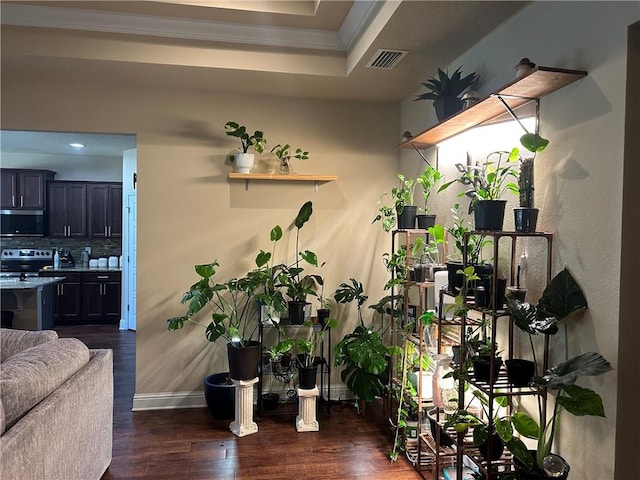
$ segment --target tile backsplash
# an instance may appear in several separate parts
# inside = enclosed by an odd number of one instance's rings
[[[108,239],[76,238],[27,237],[1,237],[0,244],[2,249],[17,248],[32,248],[49,249],[58,248],[69,249],[76,265],[80,265],[81,253],[85,247],[90,246],[92,250],[91,254],[91,258],[96,258],[114,256],[120,256],[122,251],[120,238]]]

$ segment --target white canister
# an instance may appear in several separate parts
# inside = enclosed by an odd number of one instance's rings
[[[108,268],[117,268],[118,266],[118,257],[114,256],[110,256],[108,259]]]
[[[89,267],[92,268],[97,268],[98,266],[98,260],[96,259],[90,259],[89,262]]]
[[[108,260],[106,257],[102,257],[98,259],[98,268],[107,268],[108,266]]]

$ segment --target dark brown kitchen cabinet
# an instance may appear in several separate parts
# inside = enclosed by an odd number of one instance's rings
[[[37,209],[41,210],[47,208],[47,184],[54,179],[55,172],[46,170],[0,169],[0,208],[7,209]]]
[[[50,277],[65,277],[65,280],[54,285],[54,325],[75,324],[79,324],[83,323],[82,312],[82,298],[83,294],[82,287],[82,273],[52,272],[41,272],[39,276]]]
[[[88,212],[89,236],[95,238],[113,238],[122,236],[122,183],[90,183],[88,186]]]
[[[87,214],[86,210],[87,198],[87,186],[86,182],[50,182],[49,187],[49,236],[54,237],[70,237],[81,238],[87,236]]]
[[[121,316],[121,272],[101,272],[99,273],[85,273],[83,285],[83,314],[84,318],[87,323],[119,323]]]

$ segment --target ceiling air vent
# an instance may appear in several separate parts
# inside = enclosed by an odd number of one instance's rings
[[[386,69],[390,69],[394,68],[399,61],[408,53],[408,51],[387,49],[379,49],[366,66],[369,68]]]

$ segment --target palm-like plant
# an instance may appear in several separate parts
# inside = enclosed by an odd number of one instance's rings
[[[436,100],[442,97],[457,97],[467,88],[477,81],[478,75],[474,73],[462,77],[461,67],[458,67],[449,78],[448,72],[438,68],[438,78],[433,77],[427,80],[427,82],[421,84],[431,91],[420,95],[415,100]]]

